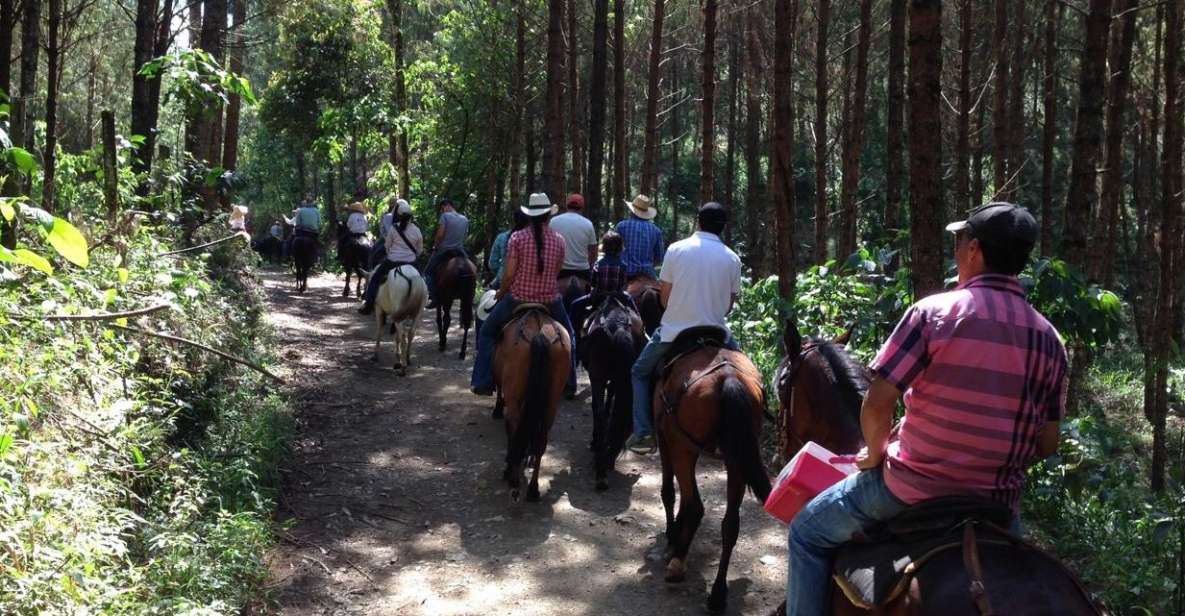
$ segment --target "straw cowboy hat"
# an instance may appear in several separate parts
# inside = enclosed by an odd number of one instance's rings
[[[483,321],[487,320],[490,313],[497,302],[496,297],[496,291],[492,289],[488,289],[481,297],[478,302],[476,309],[476,315],[478,320]]]
[[[552,204],[549,197],[544,193],[532,193],[529,198],[528,204],[520,208],[523,213],[531,217],[537,217],[545,215],[553,214],[558,210],[557,206]]]
[[[365,215],[369,214],[367,206],[362,202],[353,202],[346,207],[347,211],[360,213]]]
[[[652,200],[646,195],[638,194],[632,202],[627,201],[626,205],[633,214],[645,220],[651,220],[657,216],[657,209],[652,206]]]

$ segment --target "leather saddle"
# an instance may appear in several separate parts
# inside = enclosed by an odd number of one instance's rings
[[[664,354],[660,364],[661,368],[658,372],[658,380],[665,380],[675,363],[684,356],[704,348],[724,348],[728,333],[722,328],[715,326],[695,326],[681,331]]]
[[[1013,514],[1006,505],[986,498],[967,496],[954,496],[928,500],[913,507],[840,548],[834,559],[833,580],[853,605],[866,609],[885,606],[907,591],[918,570],[939,553],[952,549],[964,550],[964,561],[978,563],[976,543],[1012,544],[1021,541],[1006,532]],[[967,571],[970,578],[982,577],[982,572]]]
[[[615,307],[623,309],[632,314],[637,314],[631,304],[627,302],[625,297],[617,293],[605,293],[597,302],[584,321],[584,335],[590,333],[596,326],[599,319],[611,308]]]

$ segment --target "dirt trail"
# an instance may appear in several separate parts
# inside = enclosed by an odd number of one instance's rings
[[[371,363],[373,320],[355,313],[356,302],[340,298],[341,280],[324,275],[310,279],[307,294],[294,295],[291,275],[264,273],[271,319],[286,347],[283,371],[294,387],[299,423],[294,456],[288,464],[279,517],[290,522],[283,541],[272,555],[272,589],[282,614],[519,615],[702,614],[719,556],[719,528],[724,506],[722,464],[702,459],[699,479],[707,512],[691,551],[687,582],[675,585],[664,584],[660,559],[664,513],[658,492],[660,479],[657,457],[622,456],[606,493],[594,492],[588,443],[590,419],[586,380],[581,380],[581,396],[562,405],[540,475],[542,502],[512,505],[501,477],[505,445],[503,422],[490,419],[492,399],[475,397],[467,391],[472,359],[459,360],[457,318],[446,355],[436,351],[434,326],[425,314],[418,331],[408,377],[400,378],[392,372],[393,354],[388,342],[378,364]],[[785,531],[747,495],[742,511],[741,534],[730,569],[729,614],[765,615],[780,601],[785,575]]]

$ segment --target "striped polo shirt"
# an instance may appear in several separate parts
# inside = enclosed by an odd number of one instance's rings
[[[1016,277],[983,273],[951,291],[928,297],[911,306],[870,366],[875,373],[904,392],[905,415],[887,450],[884,477],[890,492],[910,504],[937,497],[968,494],[992,498],[1017,511],[1026,468],[1036,455],[1039,430],[1048,422],[1062,419],[1067,385],[1067,356],[1057,330],[1027,302]]]

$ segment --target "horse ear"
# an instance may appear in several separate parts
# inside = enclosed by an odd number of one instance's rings
[[[849,325],[847,329],[844,332],[832,339],[831,343],[842,346],[847,344],[851,337],[855,325]]]
[[[797,355],[801,350],[802,344],[802,340],[797,328],[795,320],[791,319],[787,319],[784,326],[783,339],[786,355]]]

